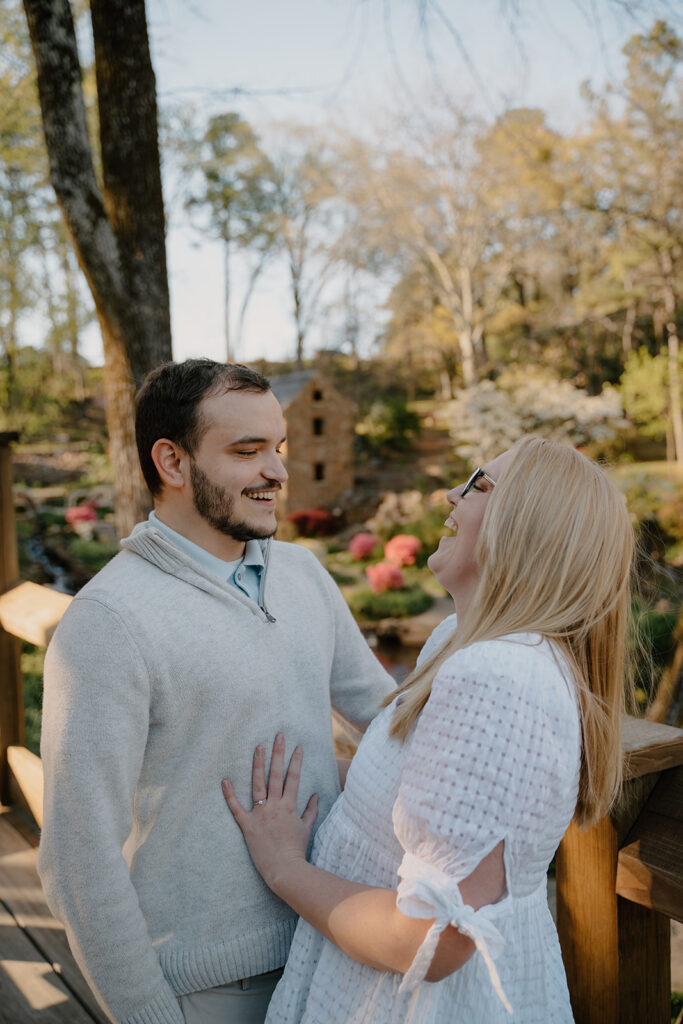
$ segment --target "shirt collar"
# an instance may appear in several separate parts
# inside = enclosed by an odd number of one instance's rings
[[[230,579],[237,565],[241,563],[251,566],[258,571],[263,569],[264,565],[263,553],[259,541],[252,539],[246,542],[244,554],[242,558],[232,561],[227,561],[219,558],[163,523],[152,510],[149,514],[149,521],[165,535],[181,550],[213,575],[221,579]]]

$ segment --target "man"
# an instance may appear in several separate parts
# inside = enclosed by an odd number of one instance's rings
[[[39,869],[51,909],[66,927],[72,949],[92,989],[112,1019],[123,1024],[199,1024],[262,1021],[296,924],[292,912],[268,891],[253,868],[238,829],[224,805],[220,779],[231,777],[243,802],[250,798],[252,755],[257,744],[270,751],[276,733],[285,734],[288,756],[297,744],[303,746],[302,800],[317,791],[322,819],[340,791],[332,740],[331,703],[353,726],[365,727],[393,685],[363,640],[336,586],[310,553],[300,546],[274,541],[276,496],[287,476],[279,454],[285,439],[285,420],[266,379],[245,367],[192,360],[158,367],[144,382],[137,400],[136,433],[142,469],[154,499],[154,512],[123,541],[122,550],[72,601],[46,654],[42,754],[45,771],[45,805]]]

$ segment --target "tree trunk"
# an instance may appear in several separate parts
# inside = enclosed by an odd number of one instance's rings
[[[133,394],[148,370],[171,357],[170,316],[165,252],[165,228],[158,147],[155,81],[150,59],[144,0],[91,0],[91,12],[95,52],[104,190],[100,192],[95,175],[85,116],[80,67],[69,0],[23,0],[37,67],[41,109],[52,182],[81,266],[91,290],[103,335],[108,426],[117,500],[117,527],[121,536],[145,513],[149,503],[139,470],[133,434]]]
[[[18,403],[17,374],[16,370],[17,350],[17,328],[19,304],[19,294],[16,279],[16,267],[12,266],[9,271],[10,298],[9,307],[9,317],[6,336],[7,393],[9,410],[14,411]]]
[[[291,269],[292,287],[292,294],[294,306],[294,314],[296,329],[296,358],[295,365],[297,370],[303,370],[303,350],[305,334],[305,330],[303,324],[303,315],[299,285],[299,280],[293,269]]]
[[[140,472],[135,435],[133,409],[135,387],[130,374],[129,364],[124,350],[120,343],[109,335],[108,325],[100,319],[105,353],[105,365],[104,386],[107,426],[109,437],[109,457],[115,473],[116,489],[116,524],[119,537],[126,537],[149,509],[149,493]]]
[[[663,312],[662,320],[667,337],[669,405],[673,438],[674,460],[683,465],[683,412],[681,406],[681,389],[679,365],[679,341],[676,322],[676,301],[673,282],[673,265],[670,252],[666,249],[661,255],[661,265],[663,273],[663,286],[662,290]]]
[[[224,240],[224,322],[226,363],[232,362],[231,343],[230,316],[230,296],[231,292],[230,281],[230,243],[227,237]]]
[[[460,267],[458,273],[460,290],[457,289],[449,271],[435,247],[430,244],[424,244],[424,253],[430,266],[434,269],[443,305],[451,314],[458,336],[458,345],[460,353],[463,381],[465,388],[473,387],[478,381],[472,330],[471,305],[469,318],[466,309],[467,301],[472,299],[470,274],[468,268]]]
[[[656,697],[647,712],[647,719],[672,725],[677,725],[683,696],[683,608],[679,615],[673,634],[676,645],[671,663],[665,668],[658,686]]]
[[[636,314],[636,307],[635,303],[630,303],[627,309],[622,334],[622,351],[626,356],[633,349],[633,332],[635,324]]]
[[[667,323],[668,336],[669,402],[671,411],[675,458],[678,463],[683,464],[683,414],[681,406],[681,391],[679,365],[679,341],[674,320]]]
[[[68,341],[71,358],[71,372],[74,378],[74,394],[76,401],[83,403],[86,397],[85,386],[85,374],[79,355],[80,330],[79,309],[79,297],[76,277],[77,271],[73,265],[73,258],[68,244],[65,240],[58,246],[64,279],[66,307],[65,314],[66,341]]]

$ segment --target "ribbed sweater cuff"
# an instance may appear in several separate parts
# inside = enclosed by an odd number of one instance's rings
[[[124,1024],[185,1024],[184,1016],[178,1001],[169,986],[165,986],[156,998],[134,1013],[125,1018]]]

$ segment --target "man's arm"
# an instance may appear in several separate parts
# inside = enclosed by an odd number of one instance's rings
[[[132,828],[132,799],[140,771],[148,733],[150,686],[144,663],[120,617],[96,601],[78,597],[71,605],[49,647],[45,665],[45,688],[41,748],[45,777],[44,821],[39,856],[39,870],[50,908],[66,929],[72,951],[95,995],[114,1020],[123,1024],[183,1024],[183,1013],[160,968],[121,849]]]
[[[338,587],[327,573],[323,570],[333,612],[335,628],[333,660],[330,681],[332,703],[336,715],[342,719],[342,733],[351,737],[356,733],[357,739],[378,712],[384,699],[396,689],[396,683],[381,665],[371,650],[353,617]]]

